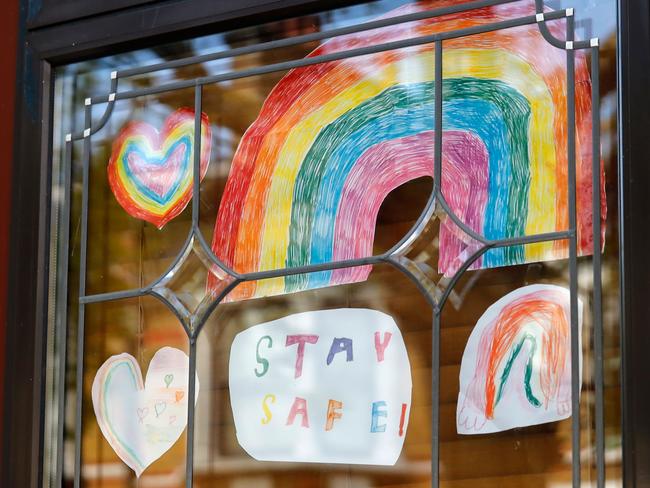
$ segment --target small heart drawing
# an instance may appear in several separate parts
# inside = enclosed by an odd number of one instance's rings
[[[126,353],[112,356],[104,362],[97,372],[92,385],[92,400],[95,413],[99,426],[105,438],[117,454],[139,477],[146,468],[172,447],[185,429],[187,421],[188,400],[180,402],[176,393],[182,392],[184,398],[188,388],[189,368],[189,358],[183,351],[169,347],[163,347],[157,351],[150,362],[144,383],[139,365],[134,357]],[[164,386],[164,378],[172,370],[177,383],[175,389],[170,389]],[[199,393],[199,383],[197,374],[195,404]]]
[[[122,130],[113,144],[108,167],[108,178],[110,187],[120,205],[132,216],[152,223],[160,229],[167,223],[183,211],[192,197],[193,187],[192,181],[194,153],[194,110],[187,108],[180,108],[167,117],[160,132],[147,123],[135,121],[129,122]],[[204,177],[208,168],[211,150],[211,129],[207,115],[202,113],[201,128],[200,180]]]
[[[166,376],[165,374],[164,380],[166,387],[169,387],[171,384],[173,380],[174,376],[173,374],[167,374]]]
[[[167,404],[167,403],[163,401],[155,403],[155,407],[156,417],[159,417],[166,410]]]
[[[137,414],[140,421],[142,423],[144,419],[148,414],[149,410],[146,406],[145,408],[137,408]]]
[[[183,391],[176,391],[175,394],[175,399],[177,403],[181,401],[184,397],[185,396],[185,392]]]

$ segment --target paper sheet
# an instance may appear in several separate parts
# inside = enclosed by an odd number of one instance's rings
[[[337,309],[301,313],[251,327],[236,336],[231,348],[229,370],[231,404],[239,443],[253,457],[258,460],[387,465],[393,465],[399,457],[406,433],[411,404],[411,371],[404,341],[395,321],[384,313],[366,309]]]
[[[501,298],[487,309],[473,329],[463,355],[460,374],[460,389],[457,407],[457,429],[459,434],[478,434],[495,432],[565,419],[571,415],[571,362],[570,297],[568,289],[552,285],[533,285],[520,288]],[[582,328],[582,304],[579,300],[578,325]]]
[[[116,199],[126,212],[133,217],[150,222],[160,229],[183,211],[192,197],[193,188],[192,175],[194,152],[194,139],[195,117],[194,110],[189,108],[180,108],[172,113],[166,118],[160,131],[145,122],[132,120],[124,126],[113,143],[112,150],[107,169],[109,185]],[[202,112],[201,123],[201,133],[202,137],[200,161],[200,180],[204,178],[210,161],[211,145],[211,128],[207,115]]]
[[[169,347],[164,347],[157,351],[150,363],[144,384],[139,364],[134,357],[127,353],[111,356],[99,369],[92,384],[92,401],[98,423],[105,438],[118,455],[139,477],[148,466],[170,449],[184,431],[187,421],[189,362],[188,356],[181,350]],[[199,384],[197,375],[195,401],[198,397]]]

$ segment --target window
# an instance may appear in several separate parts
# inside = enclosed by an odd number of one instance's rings
[[[488,2],[480,8],[461,2],[379,1],[324,12],[65,66],[56,72],[54,127],[50,321],[46,480],[55,486],[73,482],[81,486],[563,486],[602,479],[605,462],[608,486],[620,486],[617,202],[615,44],[615,2]],[[275,391],[241,387],[237,367],[241,350],[251,353],[250,379],[262,378],[275,361],[264,356],[273,346],[284,366],[300,348],[313,385],[297,384],[301,367],[274,378]],[[389,339],[352,318],[360,309],[394,320],[394,346],[403,338],[407,361],[386,357],[402,376],[378,380],[380,351]],[[288,318],[322,332],[319,345],[307,338],[289,340],[290,331],[248,344],[245,338],[260,325]],[[524,304],[554,301],[557,317],[549,322],[534,308],[497,339],[482,333],[524,298]],[[361,419],[382,450],[398,446],[396,463],[358,452],[368,449],[348,418]],[[116,357],[133,370],[118,389],[107,388],[107,359]],[[372,393],[383,382],[396,392],[410,382],[412,394],[405,402],[383,402]],[[147,394],[149,376],[165,383],[167,401]],[[321,314],[342,309],[349,324],[317,323]],[[472,388],[479,388],[484,417],[468,414]],[[155,366],[174,362],[164,352],[189,357],[161,375]],[[329,398],[327,389],[346,386],[350,399]],[[500,353],[481,371],[481,350]],[[130,390],[128,381],[142,382],[144,401]],[[351,445],[327,444],[326,431]],[[344,342],[338,327],[346,327],[356,346]],[[544,330],[565,317],[564,332]],[[591,152],[601,146],[602,167]],[[571,389],[581,400],[571,404]]]

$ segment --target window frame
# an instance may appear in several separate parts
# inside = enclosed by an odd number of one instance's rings
[[[47,2],[44,11],[35,13],[37,0],[22,0],[17,78],[16,121],[12,175],[9,288],[8,292],[6,357],[8,376],[5,383],[2,486],[42,487],[45,401],[45,348],[47,341],[47,314],[52,137],[54,66],[196,36],[205,33],[257,24],[262,14],[267,21],[315,12],[353,2],[308,0],[242,0],[236,3],[195,0],[159,1],[142,5],[142,0],[133,0],[133,6],[100,13],[92,13],[82,18],[72,10],[57,16],[50,15],[53,1]],[[644,292],[650,287],[650,257],[644,248],[650,233],[643,225],[650,208],[646,187],[650,180],[650,142],[643,130],[650,125],[650,61],[650,6],[646,0],[619,0],[619,22],[617,63],[619,94],[619,190],[621,305],[623,464],[625,487],[650,486],[650,418],[645,412],[650,396],[650,384],[640,372],[646,368],[647,348],[650,344],[650,330],[645,323],[648,309]]]

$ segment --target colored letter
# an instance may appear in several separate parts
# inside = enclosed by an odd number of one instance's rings
[[[388,332],[384,332],[384,339],[383,344],[380,340],[380,334],[377,330],[374,335],[374,340],[377,357],[377,362],[382,362],[384,359],[384,353],[390,342],[393,333]]]
[[[301,377],[302,371],[303,361],[306,343],[314,344],[318,341],[319,335],[310,335],[300,334],[298,335],[287,335],[286,342],[286,347],[296,344],[298,344],[296,361],[295,366],[295,378]]]
[[[378,418],[381,417],[387,418],[387,412],[384,410],[380,410],[380,407],[386,407],[386,401],[378,401],[372,403],[372,414],[371,427],[370,431],[373,433],[386,431],[386,424],[378,425]]]
[[[292,425],[294,421],[297,414],[301,414],[302,417],[301,426],[309,429],[309,425],[306,400],[302,398],[296,397],[292,406],[289,413],[287,420],[286,425]]]
[[[262,402],[262,406],[264,413],[265,417],[261,421],[263,425],[267,424],[271,421],[272,417],[272,413],[268,405],[267,404],[267,400],[270,400],[271,403],[275,403],[276,399],[275,395],[271,394],[267,394],[264,398]]]
[[[255,369],[255,373],[257,377],[261,377],[265,375],[269,368],[269,363],[267,359],[261,357],[259,353],[259,349],[260,345],[263,340],[267,339],[269,343],[268,348],[272,348],[272,339],[269,335],[265,335],[258,340],[256,348],[256,359],[258,363],[262,365],[262,372],[258,372],[257,367]]]
[[[330,399],[328,403],[327,415],[327,419],[325,429],[327,432],[333,428],[333,423],[335,419],[340,419],[343,414],[336,410],[339,410],[343,408],[343,403],[339,401]]]
[[[407,410],[407,404],[403,403],[402,405],[402,409],[401,414],[399,426],[399,435],[400,437],[404,435],[404,428],[405,418]]]
[[[346,361],[348,362],[353,361],[352,339],[346,338],[334,338],[327,358],[327,365],[330,365],[335,355],[336,354],[343,351],[346,351]]]

